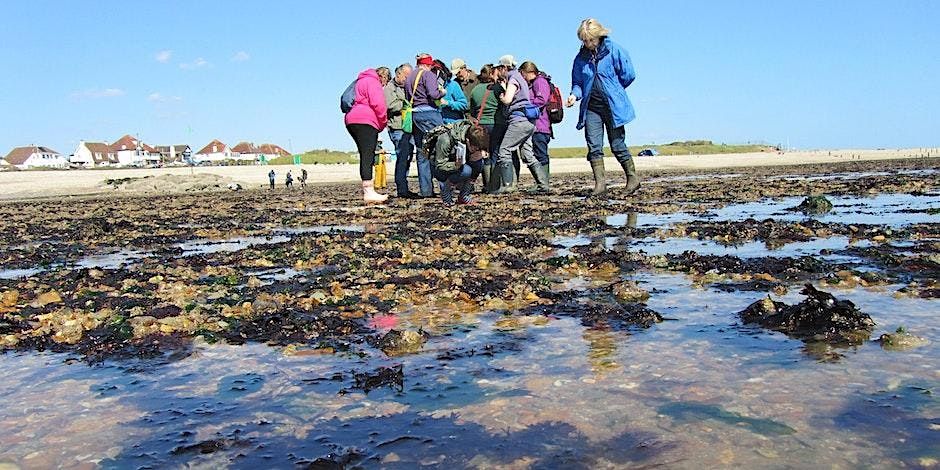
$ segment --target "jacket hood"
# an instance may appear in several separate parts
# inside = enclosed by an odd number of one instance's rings
[[[379,77],[374,69],[368,69],[363,71],[358,75],[358,79],[367,78],[367,77],[376,79],[378,82],[379,78]]]

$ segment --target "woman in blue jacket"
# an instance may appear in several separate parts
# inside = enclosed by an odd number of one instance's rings
[[[439,78],[439,82],[446,92],[444,96],[440,101],[440,107],[444,124],[461,121],[466,118],[465,114],[469,107],[468,100],[459,84],[453,77],[452,73],[441,60],[435,60],[435,71]]]
[[[635,73],[627,51],[608,38],[609,31],[592,17],[581,22],[577,32],[583,46],[574,60],[572,71],[572,89],[567,101],[567,107],[573,106],[577,101],[581,101],[577,129],[584,129],[588,150],[587,158],[591,165],[595,181],[591,197],[599,197],[606,194],[606,183],[603,156],[605,128],[612,152],[622,167],[627,178],[626,189],[628,195],[634,193],[640,186],[633,160],[625,140],[625,126],[635,118],[634,110],[625,90],[635,79]]]

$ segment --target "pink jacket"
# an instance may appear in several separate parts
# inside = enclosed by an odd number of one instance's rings
[[[359,73],[355,89],[355,99],[353,107],[345,116],[345,124],[365,124],[370,125],[381,132],[387,125],[387,110],[384,92],[375,69],[368,69]]]

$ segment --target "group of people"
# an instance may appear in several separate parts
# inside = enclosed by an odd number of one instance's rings
[[[305,189],[308,176],[308,171],[304,168],[301,169],[301,174],[299,178],[301,189]],[[271,190],[275,189],[276,175],[275,170],[271,169],[268,174],[269,182],[269,186]],[[294,178],[291,171],[288,170],[285,177],[285,188],[292,188]]]
[[[389,197],[375,191],[373,180],[373,159],[380,133],[386,128],[396,151],[395,178],[397,196],[405,198],[434,197],[433,179],[438,181],[442,200],[448,204],[472,203],[473,183],[482,174],[485,192],[496,194],[516,191],[521,164],[525,164],[534,178],[536,193],[551,192],[549,143],[553,136],[552,124],[560,121],[561,106],[572,107],[580,101],[577,128],[584,131],[595,184],[591,197],[600,197],[607,193],[603,153],[605,131],[613,154],[627,176],[626,193],[631,194],[641,186],[625,138],[625,126],[636,117],[625,89],[634,81],[635,73],[627,52],[609,38],[609,31],[591,17],[581,22],[577,34],[582,46],[573,61],[571,93],[563,103],[550,78],[531,61],[517,65],[513,55],[503,55],[496,63],[484,65],[477,74],[461,59],[453,59],[450,67],[426,53],[416,55],[416,65],[402,64],[392,72],[386,67],[363,70],[348,91],[351,102],[344,108],[346,127],[356,144],[360,157],[360,173],[364,200],[368,203],[382,203]],[[418,193],[409,189],[407,175],[415,155],[418,169]]]

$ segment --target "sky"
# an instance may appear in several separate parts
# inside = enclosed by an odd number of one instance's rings
[[[582,18],[595,17],[612,31],[611,38],[629,51],[638,77],[628,90],[638,118],[626,127],[628,142],[635,145],[699,138],[728,143],[763,142],[801,149],[935,147],[940,139],[940,1],[798,0],[772,2],[736,1],[608,1],[574,2],[530,1],[414,2],[408,5],[350,0],[340,2],[215,0],[130,2],[122,1],[12,0],[3,3],[4,24],[0,35],[0,154],[20,145],[46,145],[68,156],[81,140],[111,142],[129,133],[152,145],[190,144],[195,152],[214,138],[233,146],[241,140],[276,143],[295,153],[321,148],[354,150],[338,107],[339,95],[362,69],[384,65],[393,68],[424,50],[447,62],[459,56],[475,69],[506,54],[535,62],[568,95],[572,61],[580,46],[575,31]],[[584,146],[583,133],[575,129],[576,113],[569,111],[551,146]]]

